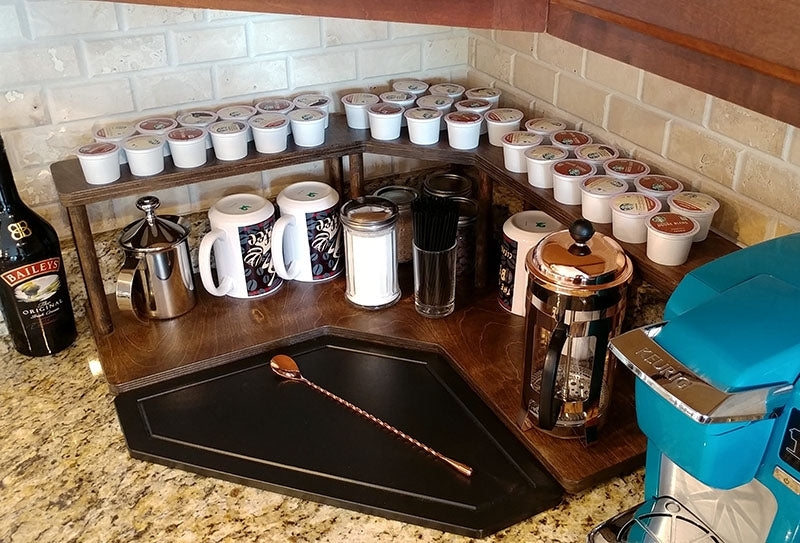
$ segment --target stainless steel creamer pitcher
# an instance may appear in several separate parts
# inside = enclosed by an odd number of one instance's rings
[[[116,298],[119,310],[132,312],[140,318],[159,319],[170,319],[186,313],[194,307],[196,300],[188,243],[189,228],[180,216],[156,216],[155,211],[161,203],[155,196],[144,196],[137,201],[136,207],[145,212],[145,217],[126,226],[123,230],[118,241],[126,257],[117,279]]]

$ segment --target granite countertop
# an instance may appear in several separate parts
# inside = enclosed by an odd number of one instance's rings
[[[130,458],[117,419],[111,395],[103,379],[90,373],[90,364],[98,356],[84,312],[85,295],[73,248],[64,247],[64,256],[80,334],[74,345],[55,356],[34,359],[17,354],[7,336],[0,337],[0,497],[0,541],[12,543],[150,541],[169,542],[245,541],[393,542],[413,541],[460,542],[471,539],[218,480]],[[485,539],[490,542],[585,542],[588,531],[596,524],[642,501],[642,469],[623,477],[614,479],[580,494],[566,496],[560,505]],[[100,241],[97,249],[107,279],[120,260],[112,244]]]

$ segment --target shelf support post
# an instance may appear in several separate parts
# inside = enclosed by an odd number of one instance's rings
[[[475,281],[476,287],[481,288],[486,286],[489,258],[488,252],[492,229],[491,218],[491,211],[493,200],[493,180],[484,169],[479,169],[478,188],[478,218],[476,238],[476,260]]]
[[[363,193],[364,187],[364,174],[363,153],[355,153],[348,155],[349,167],[350,197],[353,199],[360,197]]]

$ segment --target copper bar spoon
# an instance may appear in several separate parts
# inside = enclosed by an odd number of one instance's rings
[[[303,377],[296,362],[289,355],[276,355],[270,360],[270,365],[274,373],[283,378],[289,380],[301,382],[350,409],[423,450],[446,463],[460,473],[468,477],[472,475],[472,468],[460,462],[449,458],[378,418]]]

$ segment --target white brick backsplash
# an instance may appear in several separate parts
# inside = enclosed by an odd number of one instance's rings
[[[265,54],[277,52],[315,48],[319,47],[321,43],[320,32],[320,22],[318,18],[306,17],[294,18],[253,23],[251,34],[251,51],[255,54]]]
[[[123,13],[123,17],[129,28],[153,27],[155,26],[170,25],[200,21],[203,19],[204,10],[143,5],[123,4],[122,7]]]
[[[460,37],[436,39],[426,41],[423,46],[423,69],[431,69],[461,64],[465,64],[468,60],[468,36],[460,36]]]
[[[59,204],[47,204],[47,205],[32,207],[32,209],[49,223],[56,231],[60,238],[64,238],[70,236],[69,220],[65,209]]]
[[[421,69],[420,47],[417,42],[412,44],[378,48],[363,49],[360,53],[360,76],[365,77],[373,77],[381,75],[390,75],[417,71]]]
[[[11,4],[9,5],[0,5],[0,42],[8,40],[9,41],[13,40],[22,36],[18,14],[15,5]]]
[[[54,46],[18,49],[0,52],[0,87],[7,87],[25,82],[34,82],[73,77],[80,75],[75,49],[72,45],[53,45]]]
[[[325,42],[327,46],[367,42],[388,39],[388,23],[377,21],[368,21],[347,19],[328,18],[324,19],[325,33]]]
[[[58,195],[54,185],[49,167],[41,166],[40,167],[28,168],[16,171],[14,175],[14,179],[18,190],[24,202],[30,206],[34,207],[58,202]]]
[[[134,92],[139,109],[150,109],[210,100],[213,98],[213,91],[211,75],[208,68],[198,70],[169,72],[147,77],[138,77],[134,83]]]
[[[324,84],[357,79],[355,52],[351,51],[345,52],[295,57],[292,62],[293,85],[299,87]]]
[[[285,60],[256,61],[250,61],[243,63],[218,66],[216,71],[217,91],[220,98],[284,89],[288,87],[288,80]]]
[[[59,0],[41,0],[34,2],[27,2],[29,20],[34,36],[54,36],[116,30],[118,25],[113,2],[106,2]]]
[[[251,193],[263,195],[262,177],[261,172],[252,172],[254,173],[245,174],[198,183],[189,186],[189,192],[193,206],[193,209],[197,211],[206,210],[217,201],[223,197],[231,194],[242,193]]]
[[[156,191],[148,191],[148,194],[157,197],[160,203],[158,210],[158,215],[175,214],[179,215],[191,213],[192,209],[191,200],[188,186],[182,186]],[[118,198],[113,200],[113,209],[119,226],[123,227],[128,224],[144,217],[144,213],[136,207],[136,201],[145,194],[130,196]]]
[[[206,10],[207,17],[209,21],[213,21],[223,19],[229,19],[236,18],[249,17],[257,14],[256,13],[239,11],[227,10]]]
[[[86,41],[86,54],[90,74],[103,74],[135,71],[166,66],[167,62],[167,54],[165,36],[160,34],[120,39]]]
[[[392,38],[410,37],[437,33],[450,32],[450,27],[434,25],[417,24],[407,23],[390,23],[390,34]]]
[[[0,129],[19,128],[45,124],[46,118],[41,89],[40,87],[22,87],[2,92],[0,99],[2,114],[0,118]]]
[[[2,133],[12,167],[16,171],[21,168],[47,166],[56,161],[72,156],[75,149],[81,144],[92,141],[91,133],[92,121],[82,121],[73,123],[57,125],[50,125]]]
[[[265,196],[274,199],[282,189],[294,182],[311,180],[327,182],[329,178],[329,174],[326,170],[326,165],[324,161],[307,163],[270,170],[267,170],[262,173],[262,180],[265,191]],[[344,200],[344,195],[340,195]]]
[[[125,79],[119,79],[84,85],[65,87],[57,87],[50,90],[50,114],[53,122],[62,122],[69,121],[133,111],[133,99],[129,81]]]
[[[178,32],[174,35],[176,48],[177,60],[179,64],[238,58],[246,55],[246,43],[244,26],[237,25],[224,27]]]

